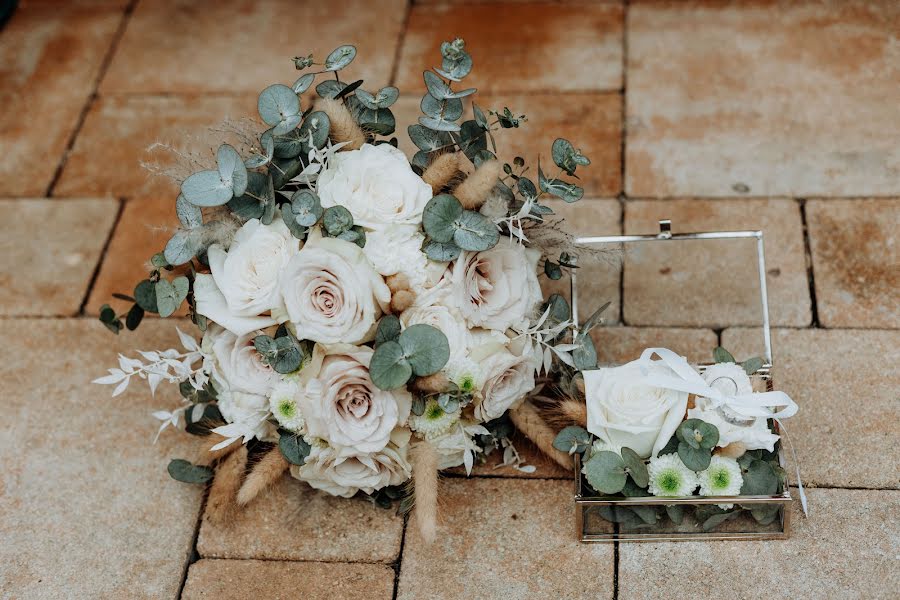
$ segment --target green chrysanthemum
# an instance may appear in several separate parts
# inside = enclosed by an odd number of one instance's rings
[[[709,468],[697,474],[700,486],[700,494],[706,496],[734,496],[739,495],[743,484],[743,480],[740,467],[736,460],[718,455],[712,457]]]
[[[425,408],[422,415],[411,415],[409,419],[409,425],[412,430],[418,432],[427,440],[431,440],[447,433],[458,422],[460,415],[460,411],[449,413],[445,412],[440,406],[436,400],[431,399],[426,402]]]
[[[691,495],[697,487],[698,483],[696,474],[683,464],[678,455],[674,453],[651,458],[648,466],[649,478],[649,492],[656,496],[678,497]]]
[[[294,382],[289,380],[283,380],[276,385],[270,398],[270,410],[281,427],[296,433],[301,433],[305,425],[305,420],[302,415],[300,408],[297,402],[298,385]]]

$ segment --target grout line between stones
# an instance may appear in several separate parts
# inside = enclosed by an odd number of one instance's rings
[[[392,67],[389,80],[389,85],[395,85],[398,73],[403,46],[405,41],[413,6],[413,0],[408,0],[406,4],[405,10],[398,38],[397,45],[394,55]]]
[[[619,596],[619,575],[620,553],[620,541],[613,541],[613,556],[614,560],[613,577],[613,600],[618,600]],[[619,524],[615,524],[615,529],[618,534]]]
[[[83,127],[89,112],[97,100],[99,87],[108,70],[114,56],[123,37],[128,24],[137,4],[138,0],[130,0],[124,9],[118,27],[114,33],[109,46],[102,60],[95,78],[91,92],[84,104],[75,125],[45,193],[45,197],[51,197],[66,164],[68,158]]]
[[[621,93],[620,106],[621,119],[620,128],[620,192],[618,196],[620,208],[620,235],[625,235],[625,217],[626,203],[628,199],[626,192],[626,166],[627,112],[627,95],[628,91],[627,80],[628,40],[628,19],[629,1],[625,0],[622,6],[622,23],[621,27],[622,35]],[[627,326],[624,308],[624,294],[625,258],[623,254],[619,274],[619,321],[623,326]]]
[[[209,492],[208,486],[204,491],[195,525],[191,543],[191,548],[190,553],[185,563],[178,591],[177,597],[181,598],[186,584],[190,566],[199,560],[200,556],[197,548],[198,540]]]
[[[396,600],[399,592],[399,585],[406,539],[407,530],[409,525],[409,513],[404,516],[403,526],[401,536],[401,542],[397,560],[396,560],[392,566],[395,572],[392,596],[392,600]]]
[[[802,198],[797,198],[801,216],[804,251],[807,273],[811,306],[812,319],[811,328],[821,328],[819,319],[816,292],[815,288],[813,264],[809,230],[806,207],[807,200]]]
[[[125,198],[119,198],[117,212],[101,251],[78,310],[78,316],[85,316],[86,307],[103,265],[110,245],[116,230],[122,218],[125,205]]]

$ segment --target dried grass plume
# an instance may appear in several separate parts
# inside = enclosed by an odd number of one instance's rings
[[[432,187],[433,194],[437,194],[459,173],[461,161],[459,153],[447,153],[437,156],[424,172],[421,178]]]
[[[215,523],[222,523],[230,516],[235,506],[235,499],[242,482],[247,462],[247,448],[239,442],[233,442],[238,448],[226,457],[218,464],[212,484],[210,488],[207,503],[206,516],[209,521]]]
[[[366,136],[342,101],[328,98],[322,98],[316,102],[316,109],[323,111],[330,119],[330,131],[329,136],[334,143],[347,142],[343,149],[348,150],[358,150],[366,141]]]
[[[554,448],[552,444],[556,436],[555,432],[545,423],[537,409],[527,400],[516,408],[509,411],[511,420],[518,430],[531,440],[542,452],[566,469],[573,469],[573,460],[571,456]]]
[[[258,462],[254,466],[246,478],[237,495],[237,502],[239,506],[245,506],[258,496],[263,490],[278,481],[290,465],[276,445]]]
[[[437,452],[433,446],[425,440],[413,445],[410,450],[410,456],[412,468],[412,482],[414,493],[414,506],[415,516],[420,535],[425,542],[430,544],[436,539],[437,531],[438,477],[438,468],[439,460]]]
[[[453,194],[467,210],[477,210],[486,200],[496,184],[502,172],[502,166],[498,160],[491,160],[483,163],[453,190]]]

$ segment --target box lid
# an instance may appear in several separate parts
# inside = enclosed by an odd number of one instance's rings
[[[577,237],[575,241],[578,246],[621,248],[622,263],[626,273],[623,278],[625,293],[630,293],[650,312],[679,303],[688,305],[682,309],[699,320],[693,326],[718,329],[734,326],[752,327],[761,331],[761,340],[750,347],[740,349],[741,359],[759,355],[765,362],[765,373],[770,369],[773,361],[767,290],[763,232],[758,230],[673,233],[671,220],[661,220],[659,224],[659,232],[654,234]],[[598,307],[586,306],[594,299],[582,297],[579,301],[577,277],[578,269],[571,269],[571,304],[573,321],[578,324]],[[702,269],[717,261],[721,255],[729,256],[728,273],[701,273]],[[709,311],[710,302],[722,298],[721,314],[707,316],[696,312]],[[724,322],[725,316],[734,317],[736,322]],[[632,289],[639,284],[640,290]]]

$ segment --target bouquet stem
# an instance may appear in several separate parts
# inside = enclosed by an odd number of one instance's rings
[[[535,407],[527,399],[518,407],[510,410],[509,414],[513,423],[519,431],[527,437],[546,455],[566,469],[573,469],[573,461],[571,456],[554,448],[553,444],[556,434],[544,421]]]

